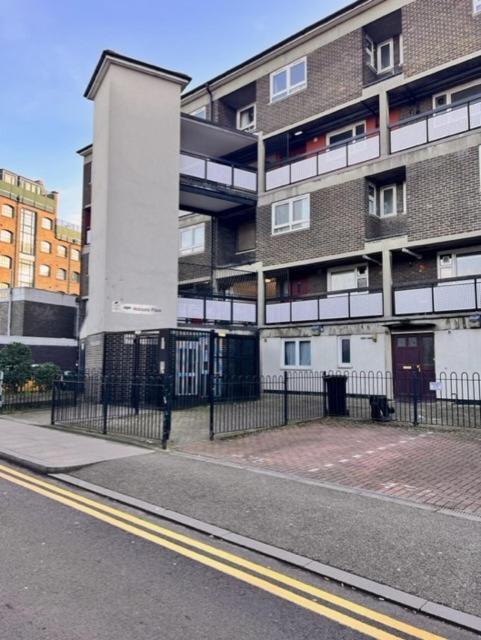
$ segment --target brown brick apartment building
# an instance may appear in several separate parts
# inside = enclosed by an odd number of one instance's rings
[[[47,191],[41,182],[27,179],[5,169],[0,169],[0,288],[27,287],[78,295],[80,283],[80,230],[71,224],[60,221],[57,217],[57,193]]]

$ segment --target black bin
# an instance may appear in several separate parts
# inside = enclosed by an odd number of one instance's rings
[[[345,416],[349,415],[346,404],[346,393],[347,377],[343,375],[329,375],[324,377],[326,387],[327,401],[327,413],[331,416]]]
[[[392,415],[395,411],[394,408],[389,405],[388,401],[387,396],[383,395],[371,395],[369,399],[371,410],[371,417],[373,421],[380,422],[387,422],[392,420]]]

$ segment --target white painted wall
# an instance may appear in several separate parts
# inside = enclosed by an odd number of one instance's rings
[[[470,376],[474,373],[481,373],[481,330],[477,329],[461,329],[459,330],[453,330],[437,331],[435,334],[435,362],[436,376],[439,377],[443,372],[449,374],[453,372],[460,374],[466,371]]]
[[[139,330],[176,327],[180,127],[180,84],[172,80],[111,63],[95,96],[92,189],[92,223],[89,265],[89,296],[86,319],[82,328],[81,337],[107,331]],[[115,303],[145,305],[161,309],[154,313],[135,313],[113,312],[111,306]]]

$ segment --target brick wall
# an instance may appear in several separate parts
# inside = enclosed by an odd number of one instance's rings
[[[307,56],[307,88],[282,100],[270,104],[270,83],[269,75],[257,80],[257,129],[267,133],[292,124],[298,121],[353,99],[359,98],[362,92],[363,80],[362,30],[356,30],[318,49]]]
[[[236,116],[237,118],[236,110],[230,107],[221,100],[216,100],[213,104],[213,120],[218,124],[225,127],[232,128],[236,129]]]
[[[259,207],[257,214],[257,259],[268,265],[300,260],[313,259],[324,256],[360,250],[364,247],[365,231],[365,213],[366,209],[365,182],[362,178],[320,190],[311,194],[310,198],[311,210],[309,229],[292,232],[273,236],[271,232],[271,206]]]
[[[392,267],[393,286],[401,286],[407,284],[415,283],[432,282],[437,280],[437,256],[436,251],[423,250],[419,252],[422,256],[420,260],[408,255],[397,253],[393,254]]]
[[[481,49],[481,15],[473,16],[473,7],[472,0],[416,0],[402,8],[403,24],[404,58],[404,73],[408,77]]]

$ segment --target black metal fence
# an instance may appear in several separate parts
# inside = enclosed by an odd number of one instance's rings
[[[171,387],[166,378],[135,378],[129,379],[105,376],[90,376],[68,381],[60,380],[55,382],[52,395],[51,410],[51,423],[101,434],[106,434],[152,441],[160,441],[165,446],[169,438],[171,413],[169,392]]]
[[[23,410],[47,408],[51,406],[52,389],[40,387],[30,381],[22,385],[18,385],[14,387],[3,386],[1,401],[1,409],[2,413],[6,413]]]
[[[260,376],[240,377],[221,380],[225,391],[222,398],[212,397],[211,436],[287,425],[291,422],[307,421],[332,416],[387,423],[393,421],[419,426],[440,426],[470,428],[481,428],[481,376],[477,374],[441,374],[437,377],[427,375],[417,370],[395,374],[380,372],[331,371],[327,372],[286,372],[278,376]]]

